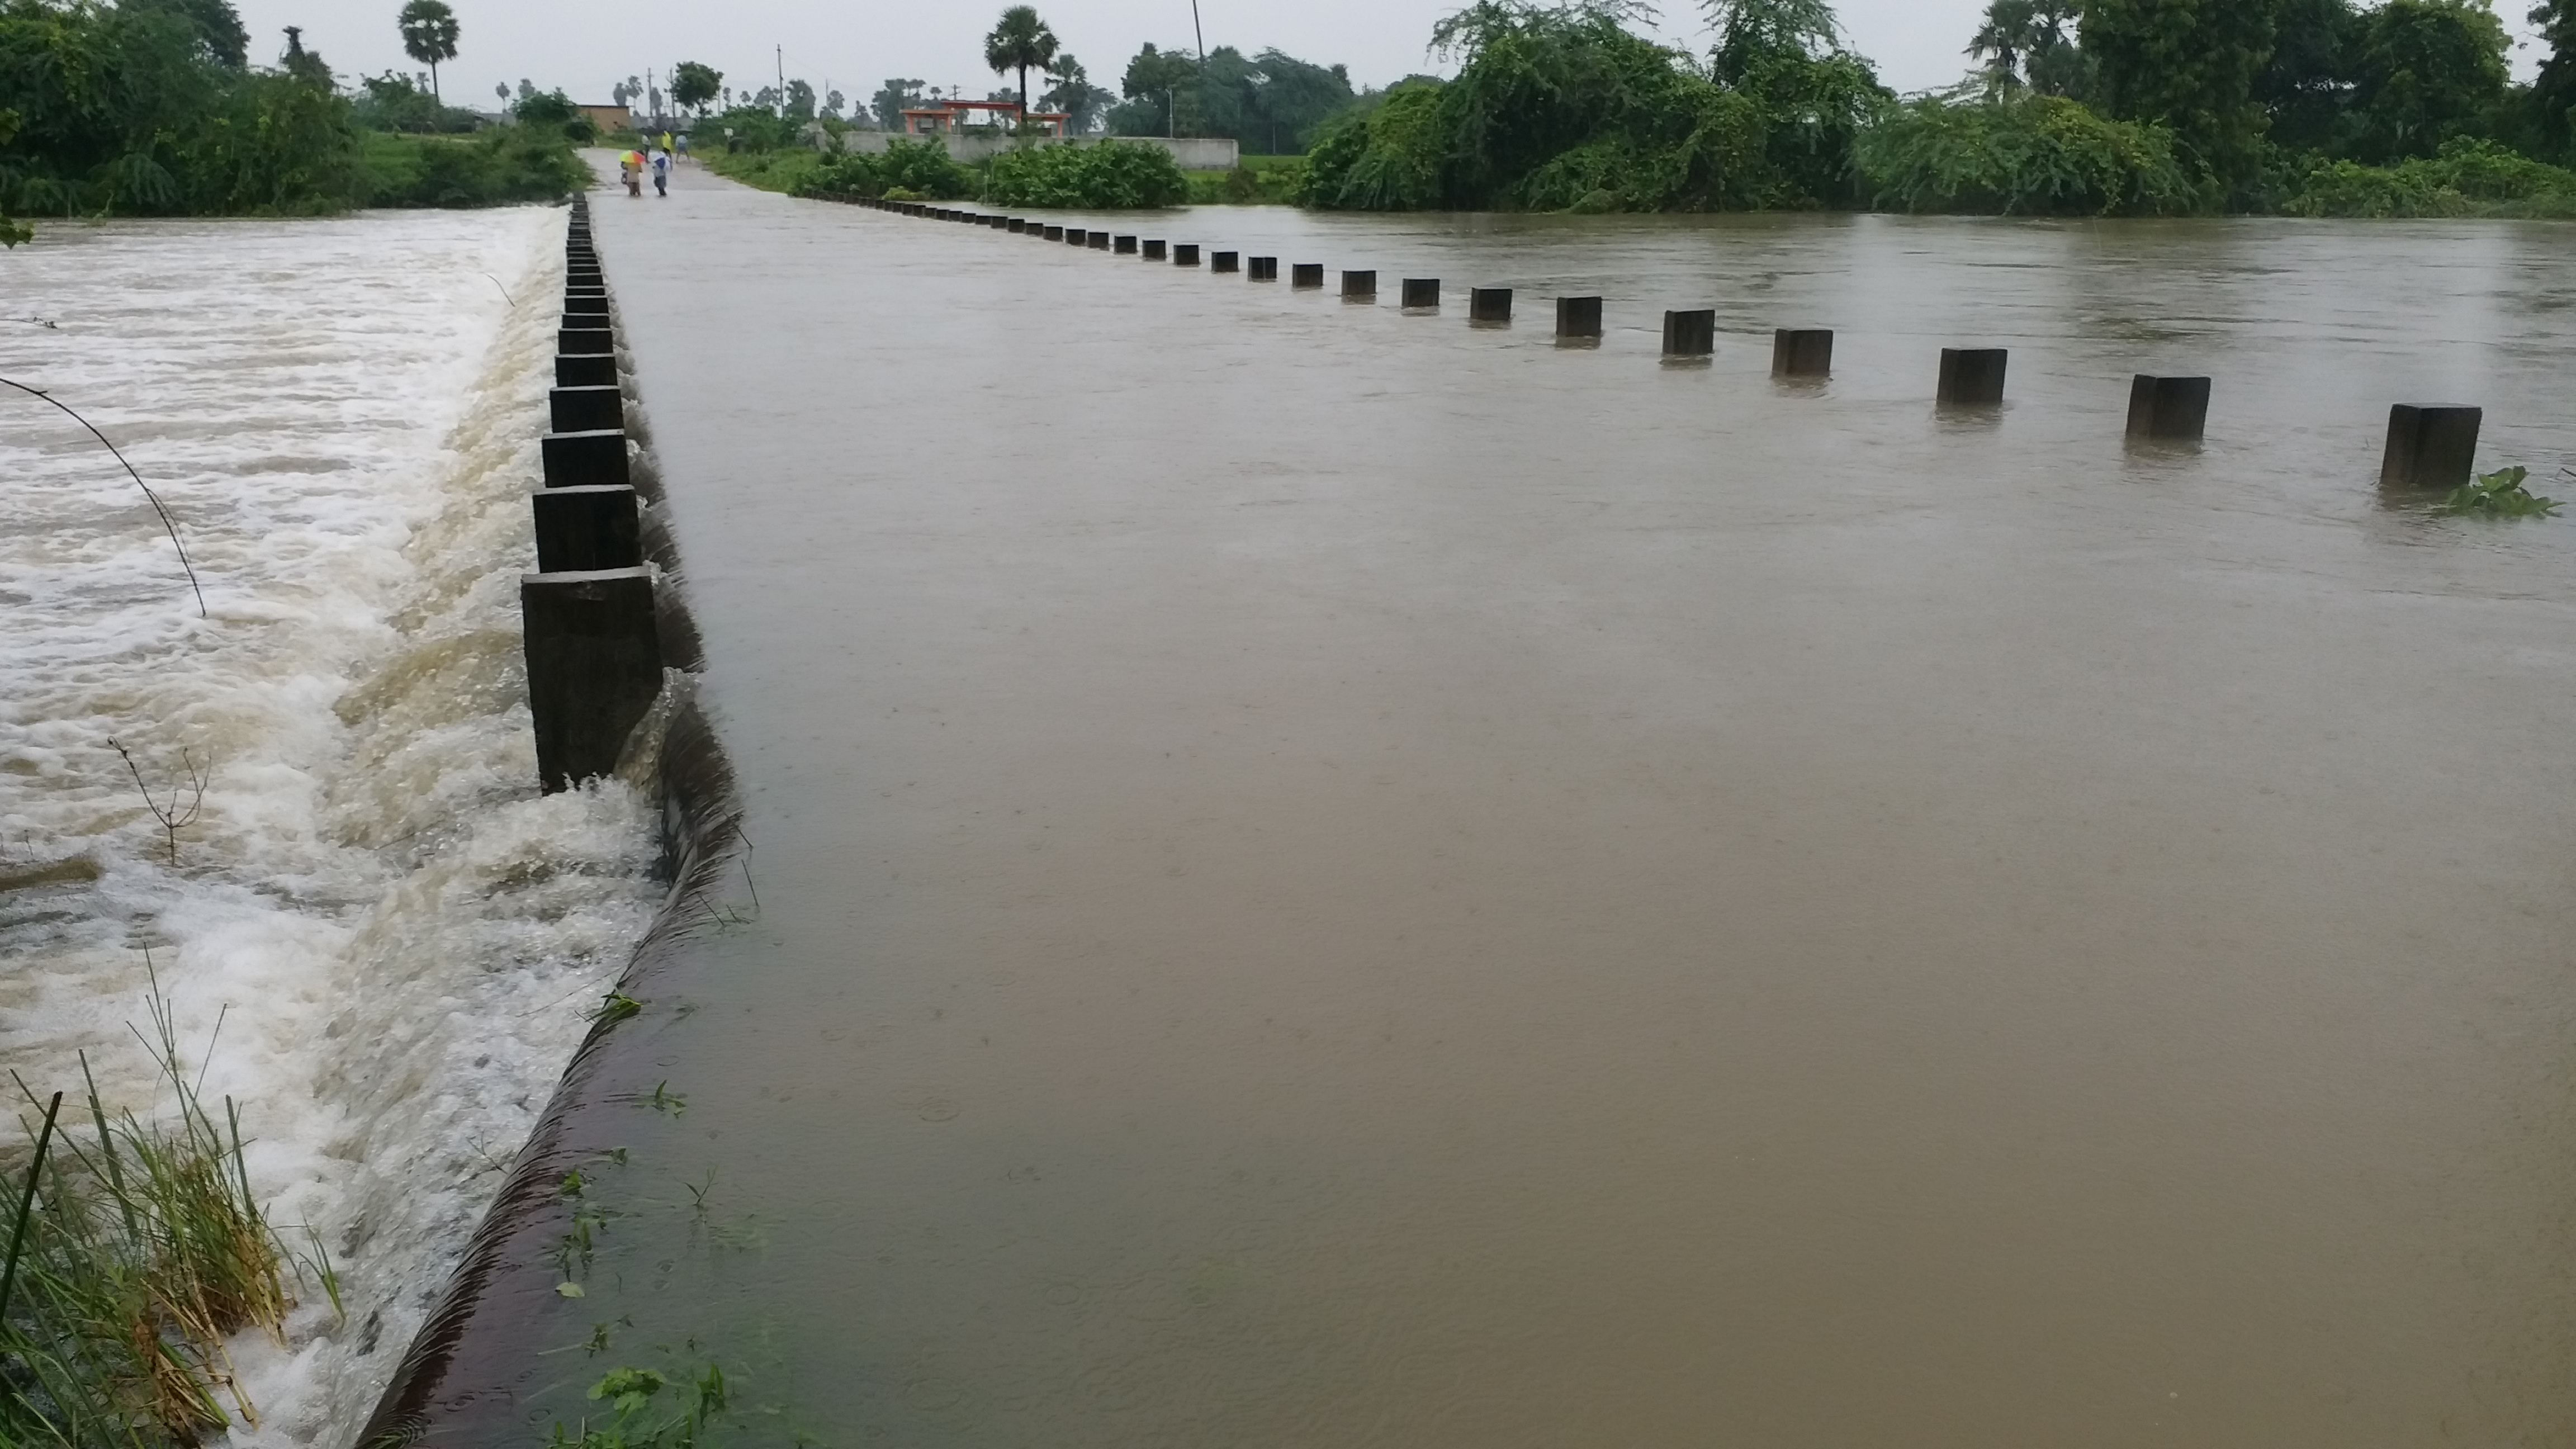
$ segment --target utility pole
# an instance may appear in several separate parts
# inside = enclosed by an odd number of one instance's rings
[[[777,47],[777,112],[780,119],[785,119],[786,95],[784,87],[783,62],[783,44]]]
[[[1197,41],[1199,54],[1200,88],[1204,90],[1204,69],[1207,57],[1204,42],[1204,33],[1201,25],[1198,0],[1191,0],[1193,16],[1194,35]],[[1175,113],[1174,124],[1176,137],[1176,104],[1174,108]]]

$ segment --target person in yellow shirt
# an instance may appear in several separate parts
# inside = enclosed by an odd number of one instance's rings
[[[674,150],[674,137],[667,129],[660,138],[659,149],[665,154],[672,154]]]

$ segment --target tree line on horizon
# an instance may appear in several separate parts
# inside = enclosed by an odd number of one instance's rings
[[[2482,0],[1993,0],[1966,47],[1977,69],[1946,91],[1899,98],[1846,43],[1830,0],[1700,0],[1714,38],[1705,55],[1659,45],[1636,32],[1649,13],[1629,0],[1478,0],[1434,29],[1434,50],[1459,62],[1454,79],[1417,78],[1363,98],[1323,127],[1310,156],[1306,204],[1343,209],[1526,209],[1613,211],[1859,208],[1933,212],[2137,215],[2262,212],[2320,215],[2576,215],[2576,0],[2538,0],[2530,14],[2550,52],[2532,85],[2511,82],[2504,25]]]
[[[1093,84],[1031,5],[1012,5],[986,39],[986,61],[1017,86],[988,95],[1066,114],[1077,134],[1232,137],[1248,154],[1306,154],[1300,200],[1325,208],[1630,210],[1816,208],[2063,214],[2576,214],[2576,0],[2535,0],[2528,13],[2548,53],[2533,84],[2511,81],[2508,34],[2488,0],[1991,0],[1963,49],[1973,68],[1951,88],[1900,98],[1846,42],[1831,0],[1698,0],[1713,39],[1703,54],[1662,45],[1640,33],[1655,14],[1638,0],[1476,0],[1434,27],[1430,51],[1458,63],[1455,77],[1413,76],[1384,89],[1355,90],[1344,67],[1315,65],[1275,50],[1139,48],[1114,94]],[[870,101],[868,118],[888,130],[942,93],[915,80],[889,80]]]
[[[129,215],[315,215],[368,206],[456,207],[558,198],[588,179],[571,147],[591,135],[589,124],[562,94],[524,86],[508,125],[493,127],[439,99],[437,66],[456,57],[460,26],[445,0],[409,0],[390,19],[411,58],[430,68],[418,77],[388,72],[347,88],[293,26],[274,65],[253,64],[250,38],[230,0],[0,0],[0,243],[25,241],[27,218]]]

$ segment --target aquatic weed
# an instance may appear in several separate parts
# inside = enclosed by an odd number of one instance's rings
[[[2552,517],[2564,505],[2558,500],[2532,494],[2524,487],[2529,471],[2522,466],[2512,466],[2490,474],[2479,475],[2475,480],[2454,490],[2444,506],[2451,514],[2493,517]]]

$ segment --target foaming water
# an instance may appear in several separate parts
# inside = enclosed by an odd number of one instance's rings
[[[521,210],[300,222],[51,226],[1,265],[0,374],[52,392],[113,438],[175,514],[205,593],[204,619],[150,505],[105,450],[66,417],[18,393],[0,408],[0,873],[0,1058],[38,1090],[74,1085],[85,1052],[113,1104],[154,1106],[152,1067],[127,1025],[144,1020],[147,948],[193,1055],[209,1058],[205,1089],[242,1102],[253,1182],[281,1226],[312,1225],[336,1259],[347,1319],[309,1292],[284,1349],[252,1336],[234,1350],[261,1425],[233,1434],[241,1444],[345,1443],[388,1375],[654,906],[652,811],[626,784],[539,798],[518,653],[516,574],[534,565],[524,496],[536,479],[560,273],[558,213]],[[165,800],[193,765],[206,777],[202,811],[170,847],[110,739]]]

